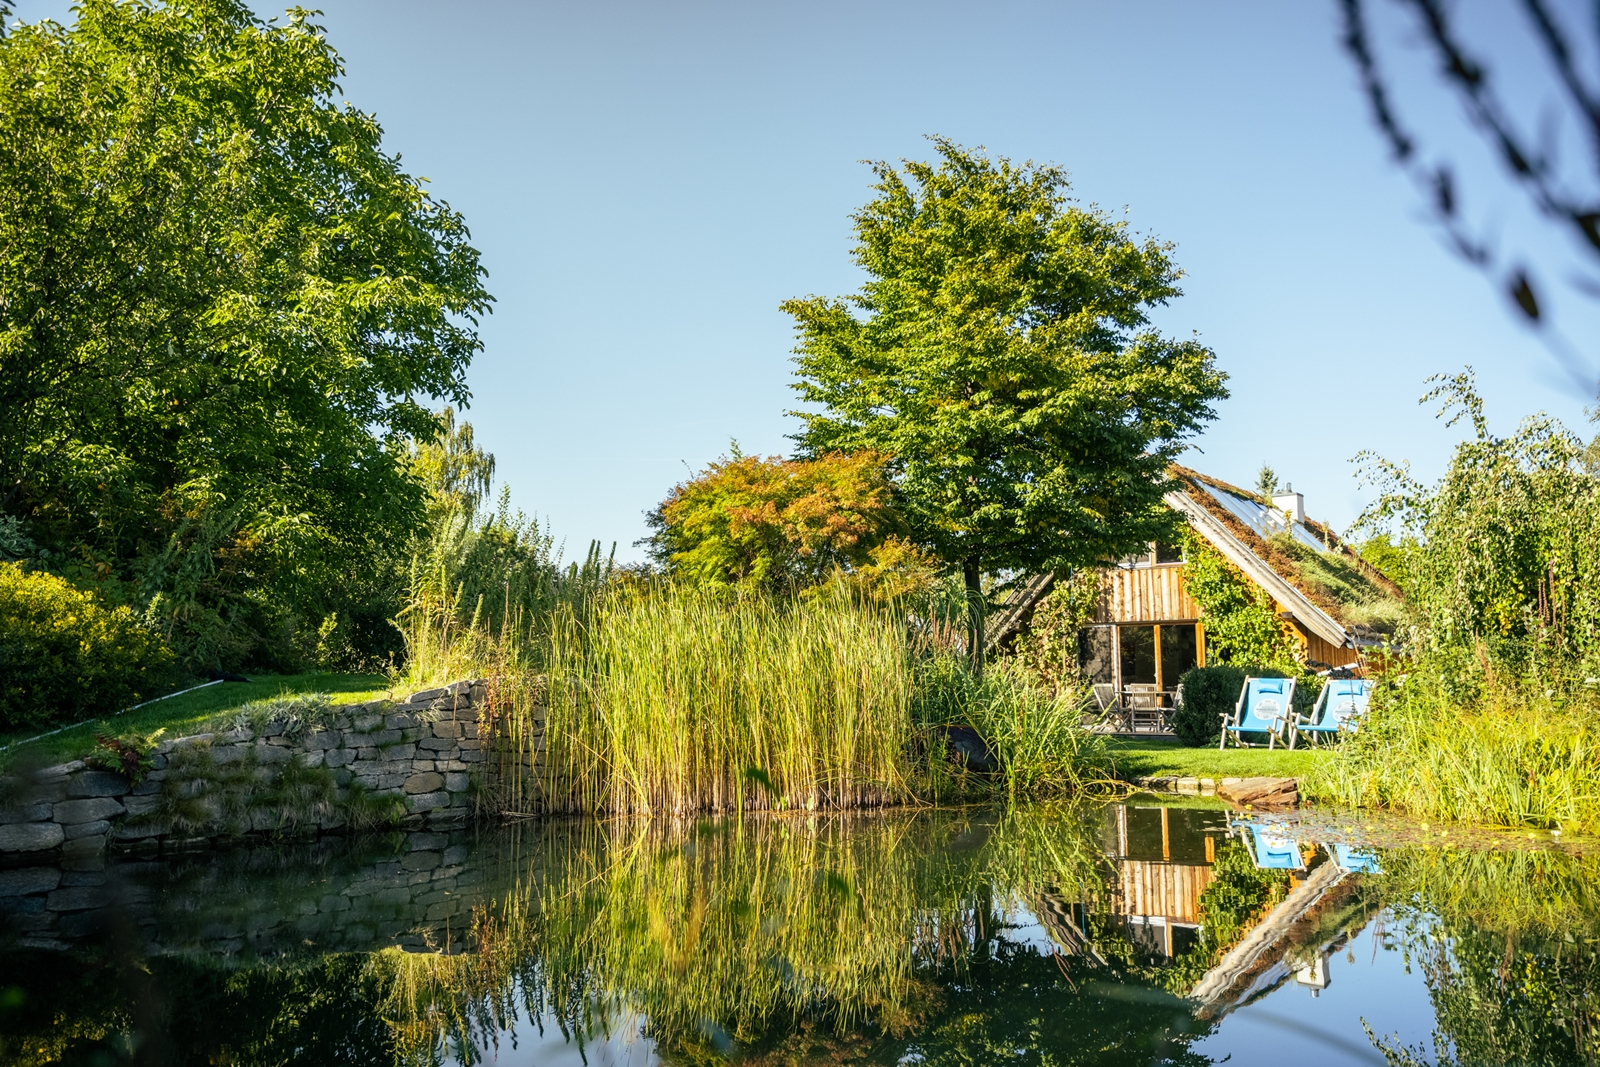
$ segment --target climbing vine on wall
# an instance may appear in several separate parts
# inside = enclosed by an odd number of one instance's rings
[[[1189,593],[1202,609],[1208,660],[1243,666],[1273,667],[1297,674],[1300,668],[1297,658],[1298,645],[1276,613],[1271,597],[1190,530],[1183,531],[1186,565],[1183,577]]]
[[[1017,641],[1014,651],[1018,664],[1030,672],[1051,691],[1059,693],[1066,687],[1081,682],[1077,663],[1079,634],[1083,626],[1092,621],[1100,591],[1100,575],[1098,571],[1086,569],[1058,582],[1054,588],[1037,606],[1026,630]]]

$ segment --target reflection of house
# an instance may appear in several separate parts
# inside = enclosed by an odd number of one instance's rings
[[[1354,664],[1362,648],[1382,643],[1381,625],[1397,613],[1399,589],[1343,544],[1329,527],[1305,517],[1301,493],[1277,495],[1269,508],[1248,492],[1181,467],[1172,468],[1178,484],[1164,499],[1202,540],[1269,596],[1278,614],[1298,644],[1303,662],[1314,668]],[[1095,618],[1080,637],[1080,663],[1095,682],[1113,685],[1117,693],[1150,700],[1149,694],[1170,694],[1184,671],[1207,662],[1204,613],[1185,588],[1185,563],[1178,548],[1159,544],[1104,570]]]
[[[1229,832],[1225,813],[1210,810],[1122,806],[1116,808],[1116,843],[1113,858],[1117,865],[1116,908],[1128,925],[1131,936],[1152,951],[1171,958],[1188,948],[1200,923],[1199,897],[1211,880],[1217,842]]]

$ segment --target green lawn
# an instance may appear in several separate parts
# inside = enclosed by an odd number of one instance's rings
[[[1278,749],[1270,751],[1264,748],[1218,750],[1214,747],[1192,748],[1172,742],[1137,739],[1113,739],[1109,742],[1119,775],[1126,778],[1170,776],[1221,779],[1225,777],[1250,777],[1255,776],[1300,777],[1318,760],[1326,757],[1326,752]]]
[[[223,682],[111,717],[92,720],[14,749],[12,743],[34,736],[53,727],[36,727],[0,732],[0,767],[21,758],[32,764],[52,764],[80,758],[95,751],[97,733],[123,737],[178,737],[205,731],[209,722],[229,718],[228,713],[245,703],[286,694],[329,693],[334,704],[355,703],[385,695],[388,683],[383,676],[321,673],[289,675],[252,675],[249,683]]]

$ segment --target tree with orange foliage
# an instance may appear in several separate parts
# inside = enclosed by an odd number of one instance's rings
[[[899,536],[903,523],[894,507],[881,456],[872,452],[826,454],[810,460],[785,460],[778,457],[745,456],[735,448],[732,455],[715,461],[696,477],[678,485],[647,519],[655,532],[648,542],[653,558],[670,572],[695,583],[726,587],[762,587],[780,594],[811,587],[843,574],[882,589],[898,591],[932,570],[932,560]]]

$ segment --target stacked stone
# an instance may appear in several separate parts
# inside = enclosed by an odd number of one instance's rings
[[[305,766],[331,769],[341,799],[348,798],[351,783],[359,783],[371,794],[396,797],[404,805],[404,829],[446,829],[463,825],[472,814],[472,797],[486,766],[486,746],[479,734],[479,717],[486,704],[486,684],[465,681],[414,694],[397,704],[384,699],[340,709],[328,726],[291,733],[289,724],[277,719],[257,729],[248,726],[162,742],[151,757],[152,768],[135,785],[119,774],[92,769],[80,760],[35,772],[27,782],[10,782],[5,791],[14,798],[0,808],[0,857],[53,851],[95,853],[112,843],[137,850],[181,851],[210,845],[215,836],[236,833],[221,824],[219,800],[199,778],[169,783],[168,776],[182,773],[175,759],[186,749],[205,750],[216,766],[252,760],[264,784],[275,766],[296,758]],[[180,835],[158,818],[164,798],[174,787],[189,797],[200,796],[217,814],[217,825]],[[317,828],[338,829],[347,823],[340,803],[314,814]],[[256,810],[247,829],[266,832],[277,828],[274,810]]]
[[[479,736],[478,709],[484,705],[487,691],[482,683],[459,682],[443,688],[416,693],[397,706],[363,705],[352,708],[338,748],[328,738],[321,763],[335,768],[341,786],[356,780],[376,795],[402,795],[412,826],[419,820],[434,828],[463,824],[471,812],[472,772],[481,774],[486,752]]]
[[[67,854],[96,852],[104,848],[114,819],[126,813],[120,798],[128,792],[128,782],[121,775],[90,769],[81,760],[44,769],[18,790],[20,802],[0,808],[0,853],[41,851],[58,849]]]

